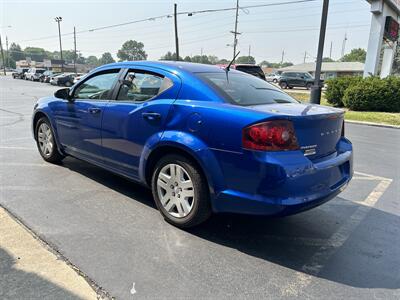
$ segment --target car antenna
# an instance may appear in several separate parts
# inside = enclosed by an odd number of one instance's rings
[[[240,51],[238,51],[238,52],[230,62],[226,68],[225,69],[226,73],[227,72],[229,71],[231,66],[236,59],[237,57],[240,53]]]

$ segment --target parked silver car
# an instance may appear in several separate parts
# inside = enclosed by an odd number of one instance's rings
[[[28,80],[35,81],[39,81],[40,77],[46,70],[47,69],[35,68],[30,68],[25,74],[25,79]]]

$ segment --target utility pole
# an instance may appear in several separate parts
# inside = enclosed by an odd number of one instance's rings
[[[307,62],[306,61],[307,56],[307,52],[305,50],[303,63]]]
[[[345,49],[347,40],[347,32],[345,32],[345,34],[342,44],[342,48],[341,57],[343,57],[345,53]]]
[[[318,49],[316,65],[314,85],[312,87],[310,97],[310,102],[314,104],[320,104],[321,94],[321,88],[322,90],[320,79],[322,63],[324,46],[326,30],[328,10],[329,6],[329,0],[324,0],[323,3],[321,22]]]
[[[75,74],[77,73],[76,68],[77,50],[76,52],[76,30],[74,25],[74,70]]]
[[[1,34],[0,36],[0,42],[1,54],[2,58],[3,66],[4,75],[6,75],[5,59],[4,56],[3,48],[1,40]]]
[[[8,38],[6,35],[6,52],[7,56],[6,57],[7,67],[10,67],[9,62],[9,53],[8,42]]]
[[[332,59],[332,53],[333,43],[331,40],[330,49],[330,53],[329,58]]]
[[[175,35],[175,45],[176,61],[179,61],[179,48],[178,35],[177,18],[177,5],[175,2],[174,7],[174,17]]]
[[[237,39],[237,35],[241,33],[238,33],[237,30],[238,18],[239,4],[239,0],[237,0],[236,9],[235,26],[235,28],[233,32],[232,31],[230,32],[234,34],[233,51],[233,60],[235,60],[236,55]]]
[[[249,45],[248,52],[248,56],[250,59],[251,53],[251,45]]]
[[[203,48],[201,48],[201,55],[200,55],[202,58],[203,54]]]
[[[281,66],[283,64],[285,52],[283,49],[281,59]]]
[[[61,66],[61,72],[63,72],[64,67],[64,63],[62,53],[62,46],[61,39],[60,22],[62,21],[62,17],[56,17],[55,20],[58,24],[59,40],[60,50]]]

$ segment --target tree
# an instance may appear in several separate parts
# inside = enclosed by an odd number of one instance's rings
[[[94,67],[99,65],[99,62],[97,57],[95,56],[90,56],[86,58],[86,64],[91,65],[89,66],[94,66]]]
[[[236,59],[236,63],[239,63],[254,64],[256,63],[255,58],[252,56],[241,56]]]
[[[10,47],[9,48],[9,52],[10,56],[14,61],[18,61],[24,59],[25,59],[25,54],[22,50],[20,46],[21,45],[19,45],[15,43],[11,43]]]
[[[366,52],[364,49],[360,48],[355,48],[357,49],[352,49],[351,52],[343,56],[341,59],[342,62],[360,62],[364,63],[366,58]]]
[[[176,54],[175,52],[173,53],[169,51],[168,51],[165,55],[160,58],[161,60],[172,61],[176,61]],[[182,61],[183,60],[182,57],[181,58],[180,55],[178,60]]]
[[[49,58],[49,52],[42,48],[36,47],[27,47],[24,49],[25,57],[29,57],[34,61],[43,61],[43,59],[48,58]]]
[[[271,63],[267,61],[263,60],[260,64],[259,62],[259,66],[270,67],[271,67]]]
[[[190,56],[186,56],[184,59],[185,62],[191,62],[192,61]]]
[[[229,64],[230,61],[224,58],[222,59],[221,59],[216,63],[219,64]]]
[[[100,66],[101,65],[108,64],[110,63],[114,63],[115,61],[112,56],[110,52],[105,52],[105,54],[104,52],[98,62]]]
[[[206,64],[211,64],[211,62],[209,60],[207,55],[196,55],[191,58],[191,60],[192,62]]]
[[[279,67],[284,67],[293,66],[293,63],[291,62],[285,62],[280,64],[279,63]]]
[[[208,59],[211,64],[217,64],[219,60],[217,56],[213,55],[208,55]]]
[[[118,49],[117,57],[122,61],[142,60],[146,60],[147,59],[147,55],[145,51],[144,50],[144,45],[142,42],[138,42],[134,40],[128,40],[123,44],[121,49],[119,51]]]
[[[322,62],[334,62],[334,60],[329,57],[324,57],[322,60]]]

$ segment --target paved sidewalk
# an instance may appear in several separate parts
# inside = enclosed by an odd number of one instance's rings
[[[97,299],[97,295],[87,281],[62,260],[58,258],[55,254],[49,251],[46,245],[31,235],[31,233],[9,215],[4,209],[0,207],[0,299]]]

